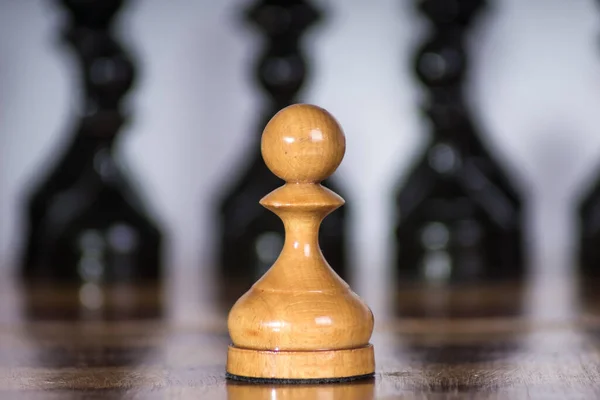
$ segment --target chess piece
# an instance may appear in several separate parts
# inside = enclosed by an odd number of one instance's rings
[[[135,70],[128,54],[114,38],[111,31],[112,23],[122,4],[123,0],[59,0],[68,11],[69,24],[63,38],[74,48],[81,70],[83,97],[80,109],[80,117],[75,126],[74,136],[66,151],[49,175],[34,191],[29,200],[29,225],[23,273],[28,280],[72,281],[93,283],[156,280],[160,274],[160,232],[145,210],[137,194],[119,167],[113,155],[113,151],[119,132],[128,119],[123,106],[125,96],[134,83]]]
[[[285,245],[275,264],[236,303],[229,313],[228,328],[233,343],[228,349],[227,372],[230,378],[258,380],[280,379],[286,381],[307,380],[325,381],[353,379],[370,376],[374,371],[374,352],[370,342],[374,320],[370,309],[331,268],[320,251],[318,233],[321,222],[328,214],[344,204],[343,198],[319,184],[334,172],[341,162],[345,152],[345,136],[337,122],[327,111],[312,105],[297,104],[284,108],[271,119],[264,130],[261,143],[262,156],[269,169],[287,183],[263,198],[260,203],[283,220],[285,228]]]
[[[578,255],[579,266],[581,273],[585,276],[591,276],[596,277],[600,276],[600,179],[600,175],[583,194],[579,200],[578,209],[579,250]]]
[[[523,228],[520,197],[498,163],[479,139],[478,129],[464,99],[463,85],[467,70],[467,54],[464,47],[465,33],[478,11],[484,4],[485,0],[418,0],[420,10],[432,21],[432,34],[417,52],[415,62],[415,71],[418,78],[426,87],[429,99],[423,111],[431,123],[433,137],[424,154],[410,172],[397,196],[397,212],[399,219],[396,227],[398,276],[403,280],[421,280],[431,282],[450,282],[489,279],[517,278],[523,275]]]
[[[592,276],[596,277],[600,276],[600,222],[600,178],[585,194],[580,201],[579,208],[579,263],[581,272],[587,276]]]
[[[284,231],[280,221],[274,214],[259,205],[259,201],[262,196],[279,186],[281,182],[266,167],[256,145],[250,157],[250,163],[241,176],[227,192],[220,205],[220,217],[219,274],[224,280],[223,287],[232,292],[234,299],[247,290],[275,261],[283,245]],[[279,110],[296,102],[309,72],[309,66],[300,44],[303,34],[322,17],[319,12],[308,0],[258,0],[252,4],[245,14],[246,18],[265,37],[255,68],[255,78],[264,91],[266,102],[257,133],[261,133],[268,120]],[[347,278],[345,247],[346,238],[345,221],[346,210],[342,209],[324,221],[320,233],[321,250],[341,277]],[[329,179],[324,185],[340,193]],[[256,141],[261,137],[257,134]]]

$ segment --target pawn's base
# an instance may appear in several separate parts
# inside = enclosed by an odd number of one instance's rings
[[[232,345],[228,348],[227,367],[227,375],[239,378],[278,380],[321,380],[330,382],[350,378],[369,378],[374,372],[375,366],[373,346],[369,344],[359,348],[338,350],[306,351],[279,351],[257,350],[238,348]]]

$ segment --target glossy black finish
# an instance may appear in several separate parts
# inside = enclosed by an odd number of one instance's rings
[[[284,235],[283,226],[279,218],[258,203],[261,198],[284,183],[269,171],[262,160],[259,141],[263,128],[272,116],[281,109],[298,101],[299,94],[308,74],[308,66],[301,48],[301,37],[306,30],[320,19],[319,13],[309,2],[301,0],[261,0],[253,3],[245,15],[246,19],[259,30],[265,37],[261,52],[256,61],[255,69],[256,79],[266,94],[263,115],[258,122],[255,142],[249,149],[252,153],[249,166],[222,199],[220,206],[221,241],[220,246],[220,273],[227,282],[240,284],[240,291],[249,288],[273,263],[278,256],[283,246]],[[321,227],[320,238],[321,248],[325,257],[336,272],[347,280],[345,253],[345,218],[347,205],[325,218]],[[330,180],[323,184],[343,196],[343,191],[332,185]]]
[[[583,274],[595,276],[600,276],[600,179],[598,179],[585,194],[580,201],[578,212],[579,232],[579,264]]]
[[[425,86],[428,98],[422,109],[431,126],[432,137],[425,152],[406,177],[397,196],[397,210],[399,217],[396,227],[397,251],[397,269],[401,279],[409,279],[446,282],[485,279],[513,278],[521,275],[524,269],[521,203],[519,195],[497,162],[479,139],[480,131],[474,122],[465,100],[463,86],[468,70],[468,61],[465,46],[465,35],[475,15],[484,4],[484,0],[418,0],[419,10],[431,21],[431,33],[416,53],[414,68],[416,76]]]
[[[56,165],[46,165],[41,169],[51,171],[32,192],[28,202],[28,232],[26,251],[23,262],[23,273],[26,278],[58,281],[107,282],[135,281],[160,278],[161,233],[145,211],[141,201],[114,158],[113,151],[118,134],[128,118],[124,110],[124,100],[135,80],[134,66],[128,54],[112,36],[111,25],[123,2],[119,0],[61,0],[60,4],[68,11],[68,25],[64,32],[63,38],[73,49],[80,67],[83,94],[70,143]]]
[[[586,275],[596,276],[600,276],[600,172],[595,181],[593,181],[589,188],[579,200],[578,214],[579,232],[579,263],[581,271]]]

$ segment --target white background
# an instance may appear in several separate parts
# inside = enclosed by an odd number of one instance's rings
[[[251,153],[261,98],[249,67],[257,49],[258,35],[239,22],[239,12],[247,1],[138,0],[130,2],[118,21],[119,36],[136,55],[140,69],[138,84],[130,96],[135,119],[122,135],[120,154],[147,196],[147,201],[168,236],[166,260],[173,269],[209,267],[215,242],[214,206],[219,194],[235,179],[245,155]],[[472,32],[471,69],[467,94],[483,128],[482,137],[498,155],[523,192],[527,207],[529,252],[535,272],[572,267],[574,216],[574,200],[600,165],[600,12],[593,0],[496,0],[479,19]],[[325,107],[337,117],[346,131],[348,145],[346,157],[336,176],[352,209],[351,224],[354,266],[361,272],[388,268],[394,190],[428,137],[426,124],[417,115],[421,87],[412,77],[412,54],[426,28],[426,21],[413,11],[413,0],[347,1],[316,2],[327,11],[327,19],[305,37],[312,73],[302,99]],[[34,176],[56,156],[68,131],[78,99],[77,74],[69,49],[59,43],[62,16],[53,2],[38,0],[0,0],[0,268],[13,268],[23,238],[21,202]]]

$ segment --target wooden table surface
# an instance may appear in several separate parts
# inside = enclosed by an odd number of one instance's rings
[[[573,277],[551,277],[519,283],[456,285],[451,288],[383,285],[364,285],[362,294],[375,312],[376,324],[372,342],[375,346],[377,369],[374,379],[345,384],[280,386],[243,384],[225,380],[225,357],[229,341],[226,326],[227,300],[218,301],[220,288],[197,277],[198,281],[188,278],[156,288],[150,287],[29,287],[6,278],[0,285],[0,399],[27,398],[78,399],[82,398],[157,399],[325,399],[493,398],[588,399],[600,398],[600,292],[593,280]]]

